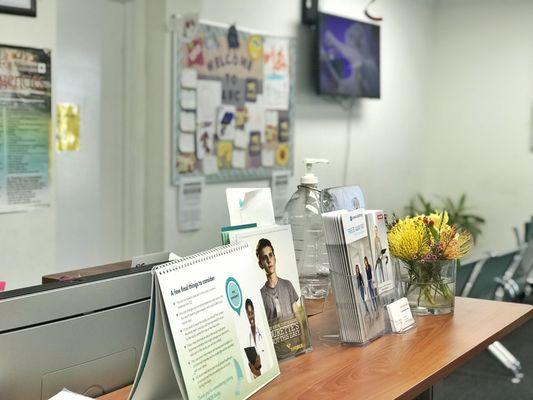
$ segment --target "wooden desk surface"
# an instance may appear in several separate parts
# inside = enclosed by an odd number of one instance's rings
[[[457,297],[454,316],[429,316],[417,318],[417,328],[401,335],[389,334],[363,347],[344,346],[320,339],[323,335],[336,333],[337,323],[333,302],[328,302],[324,312],[309,318],[314,351],[280,363],[281,375],[255,394],[252,399],[358,399],[412,399],[449,374],[455,369],[482,351],[494,341],[498,340],[533,316],[533,306],[527,305]],[[127,400],[130,386],[98,398],[102,400]]]

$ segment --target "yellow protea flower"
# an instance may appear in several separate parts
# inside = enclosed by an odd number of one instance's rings
[[[403,260],[414,260],[419,258],[430,250],[428,243],[427,229],[423,221],[417,217],[411,217],[400,220],[394,225],[388,233],[389,248],[392,256],[396,257]]]
[[[449,217],[447,212],[446,211],[442,212],[435,210],[435,212],[427,216],[430,221],[433,221],[433,226],[436,230],[440,232],[444,230],[446,230],[451,227],[448,225]]]

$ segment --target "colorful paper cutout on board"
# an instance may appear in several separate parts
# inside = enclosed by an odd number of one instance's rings
[[[247,118],[248,113],[247,109],[244,107],[240,108],[236,108],[235,115],[235,129],[239,129],[244,130],[245,128],[245,124],[247,123],[248,117]]]
[[[235,124],[235,107],[228,105],[223,105],[219,107],[217,119],[217,130],[216,132],[218,140],[233,140],[234,136]]]
[[[215,147],[214,142],[215,128],[213,122],[199,122],[197,126],[196,137],[196,153],[198,160],[203,160],[206,155],[210,155],[215,154]]]
[[[280,144],[277,149],[276,152],[276,165],[281,166],[279,167],[284,167],[288,164],[289,158],[289,149],[287,145],[285,144]]]
[[[269,109],[288,110],[289,104],[290,87],[289,78],[289,43],[285,40],[273,38],[267,38],[263,44],[263,94],[265,107]]]
[[[203,38],[198,38],[193,40],[187,44],[187,65],[189,66],[200,65],[204,65],[203,46]]]
[[[257,99],[257,97],[259,89],[259,82],[257,79],[253,78],[247,78],[245,84],[245,98],[246,102],[255,102]]]
[[[289,142],[290,137],[288,112],[284,111],[280,111],[278,117],[279,122],[278,126],[278,130],[279,136],[278,134],[279,141],[284,143]]]
[[[178,152],[176,168],[181,173],[191,173],[195,170],[196,158],[194,154],[195,153],[184,153]]]
[[[263,41],[260,35],[252,35],[250,36],[249,36],[247,45],[248,47],[248,52],[251,59],[255,61],[260,60],[263,54]]]
[[[216,142],[216,147],[218,163],[218,169],[227,169],[232,167],[233,142],[225,140]]]

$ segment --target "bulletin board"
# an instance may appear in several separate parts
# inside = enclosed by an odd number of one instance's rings
[[[294,56],[294,40],[290,38],[260,34],[237,27],[222,26],[203,22],[191,22],[190,26],[175,30],[173,44],[173,115],[172,184],[179,185],[180,177],[204,175],[207,183],[253,180],[269,178],[274,170],[293,170],[293,134],[294,126],[293,109],[295,61]]]

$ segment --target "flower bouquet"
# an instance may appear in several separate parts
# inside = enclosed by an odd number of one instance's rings
[[[420,315],[453,313],[455,293],[455,281],[457,261],[469,252],[472,245],[472,235],[468,232],[448,224],[448,212],[437,212],[427,215],[421,215],[393,221],[389,228],[388,237],[390,252],[400,263],[400,273],[406,295],[413,313]]]

